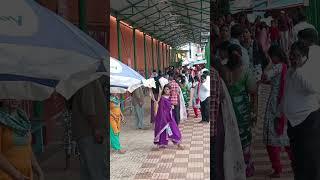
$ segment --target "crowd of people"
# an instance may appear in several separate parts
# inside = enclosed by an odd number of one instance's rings
[[[180,67],[176,68],[172,66],[165,69],[165,72],[159,71],[153,71],[150,77],[155,80],[156,87],[151,89],[144,89],[141,87],[135,90],[132,94],[132,101],[135,111],[135,116],[137,129],[144,129],[144,123],[145,95],[149,94],[151,101],[150,123],[152,124],[154,131],[154,144],[160,149],[168,146],[168,140],[171,140],[179,149],[183,149],[183,146],[181,145],[182,135],[179,128],[179,124],[190,116],[189,112],[189,105],[192,105],[196,119],[200,117],[200,111],[201,113],[201,121],[198,123],[209,123],[209,107],[210,85],[210,77],[209,71],[200,65],[192,67]],[[125,153],[125,150],[121,147],[119,138],[121,123],[124,119],[120,106],[120,94],[111,94],[110,99],[110,140],[112,148],[121,154]]]
[[[296,180],[305,179],[315,180],[320,178],[320,159],[316,152],[320,150],[319,143],[315,142],[320,132],[316,132],[319,127],[318,119],[320,104],[318,84],[316,78],[319,74],[317,70],[317,54],[319,50],[318,41],[318,33],[314,26],[308,23],[303,11],[299,9],[295,14],[289,14],[282,10],[271,17],[269,13],[266,13],[265,19],[271,19],[270,24],[258,15],[254,23],[250,23],[247,18],[247,14],[243,13],[233,16],[229,14],[218,18],[213,26],[214,32],[214,52],[215,57],[212,61],[211,78],[212,87],[211,92],[211,117],[214,121],[213,130],[213,144],[210,146],[215,148],[213,153],[214,179],[223,180],[245,179],[254,176],[255,172],[254,159],[251,154],[252,150],[252,129],[257,122],[258,106],[258,92],[261,84],[268,84],[271,88],[263,120],[263,139],[273,170],[269,177],[278,178],[282,175],[282,165],[280,159],[280,154],[284,148],[288,154]]]

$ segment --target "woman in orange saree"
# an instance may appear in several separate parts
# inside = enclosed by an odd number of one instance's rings
[[[3,100],[0,105],[0,179],[11,180],[33,180],[33,171],[37,174],[40,180],[44,179],[43,173],[33,153],[31,145],[31,123],[28,118],[25,112],[18,108],[21,101],[11,100]]]

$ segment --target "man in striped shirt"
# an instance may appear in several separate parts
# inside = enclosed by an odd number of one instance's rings
[[[171,88],[171,91],[170,98],[174,111],[175,119],[177,124],[181,123],[180,122],[180,98],[179,93],[180,95],[180,89],[179,85],[174,79],[174,75],[175,74],[171,73],[169,75],[169,84]]]

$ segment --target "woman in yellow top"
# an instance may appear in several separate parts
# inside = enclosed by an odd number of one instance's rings
[[[110,99],[110,139],[111,147],[119,153],[122,154],[126,153],[125,152],[125,150],[123,150],[120,144],[119,136],[121,127],[121,121],[125,122],[124,121],[124,117],[121,111],[120,104],[120,100],[117,94],[111,94]]]
[[[31,123],[28,119],[27,115],[23,110],[19,109],[20,101],[12,100],[4,100],[0,102],[0,180],[33,180],[33,171],[37,174],[40,180],[44,179],[43,173],[33,153],[31,146]]]

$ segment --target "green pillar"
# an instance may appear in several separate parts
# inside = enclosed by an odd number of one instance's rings
[[[151,39],[151,43],[152,57],[152,67],[153,69],[151,70],[155,70],[154,57],[154,42],[152,37]]]
[[[43,101],[34,101],[32,104],[33,108],[33,112],[30,118],[35,118],[37,120],[43,120],[44,105]],[[79,9],[79,18],[80,16],[80,7]],[[35,0],[35,1],[39,3],[39,0]],[[80,25],[80,22],[79,23]]]
[[[164,56],[165,58],[164,49],[164,45],[163,43],[161,47],[162,51],[162,58],[163,64],[162,62],[163,66],[163,72],[165,68],[165,60]]]
[[[118,60],[121,61],[122,61],[121,52],[121,35],[120,24],[120,20],[117,19],[117,35],[118,49]]]
[[[136,53],[136,30],[137,29],[133,28],[133,41],[134,55],[134,69],[137,70],[137,66]]]
[[[120,24],[120,20],[117,19],[117,34],[118,50],[118,60],[121,61],[122,61],[121,50],[121,33]],[[123,111],[125,107],[123,106],[125,106],[124,101],[125,97],[124,99],[124,95],[121,95],[121,101],[122,103],[120,105],[121,110]]]
[[[44,102],[42,101],[34,101],[33,104],[33,114],[31,116],[37,120],[43,120],[44,106]]]
[[[157,56],[158,61],[157,59],[158,68],[158,72],[159,71],[161,67],[160,56],[160,41],[158,41],[157,46],[157,50],[158,58]]]
[[[152,72],[154,70],[154,66],[153,53],[153,39],[151,36],[151,54],[152,68]]]
[[[148,76],[147,61],[147,57],[146,53],[147,49],[145,48],[147,48],[146,43],[146,35],[145,32],[143,38],[144,36],[144,58],[145,72],[145,78],[149,77]]]
[[[168,66],[169,63],[168,58],[168,46],[167,45],[165,46],[166,52],[165,50],[166,59],[165,57],[166,61],[166,65]]]
[[[169,57],[169,61],[170,67],[172,65],[171,54],[170,45],[169,47],[169,51],[168,49]]]
[[[210,69],[211,63],[210,65],[211,62],[210,57],[211,59],[210,55],[211,57],[210,52],[210,37],[208,41],[208,42],[205,47],[204,49],[205,53],[205,58],[207,61],[206,68],[209,69]]]
[[[82,31],[87,32],[86,17],[86,0],[78,0],[79,6],[79,27]]]

